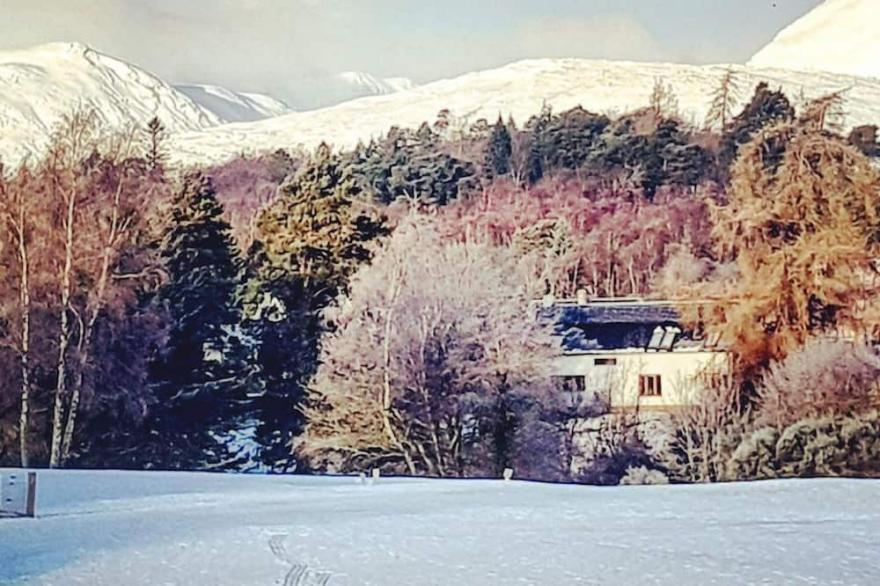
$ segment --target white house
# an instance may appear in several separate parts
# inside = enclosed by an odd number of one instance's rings
[[[557,301],[549,298],[544,300],[540,315],[553,323],[560,350],[552,369],[567,390],[599,395],[607,399],[612,409],[669,410],[693,404],[700,393],[710,385],[724,384],[730,372],[729,354],[719,346],[717,337],[696,337],[682,326],[679,313],[672,302],[635,299],[603,299],[587,300],[583,294],[575,301]]]

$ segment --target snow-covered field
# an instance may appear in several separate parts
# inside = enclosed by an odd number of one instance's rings
[[[279,584],[377,585],[644,584],[880,584],[880,482],[851,480],[778,481],[747,484],[606,488],[492,481],[454,481],[386,479],[369,486],[350,478],[271,477],[164,473],[42,472],[39,481],[39,519],[0,520],[0,583],[117,585],[148,584],[212,585]]]

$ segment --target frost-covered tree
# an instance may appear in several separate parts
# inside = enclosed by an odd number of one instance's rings
[[[852,415],[869,411],[880,398],[877,385],[880,380],[880,358],[872,348],[864,344],[840,340],[812,340],[783,359],[772,363],[763,377],[758,392],[759,420],[780,429],[801,419],[840,415]]]
[[[298,451],[315,467],[351,471],[375,466],[408,473],[447,476],[499,473],[505,466],[515,466],[524,452],[538,447],[526,443],[520,414],[546,391],[552,349],[548,332],[529,310],[528,299],[516,277],[515,257],[499,247],[475,242],[449,243],[422,218],[411,218],[398,228],[370,265],[354,276],[348,296],[341,298],[330,319],[334,327],[323,342],[320,367],[309,389],[308,428]],[[549,458],[559,447],[552,443],[542,447]]]

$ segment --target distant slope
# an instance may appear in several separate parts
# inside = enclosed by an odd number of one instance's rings
[[[171,133],[203,129],[219,124],[220,119],[159,78],[136,67],[98,52],[84,45],[73,43],[53,43],[24,50],[0,52],[0,157],[6,164],[14,164],[26,155],[43,151],[51,133],[64,115],[78,108],[93,109],[103,124],[110,128],[120,129],[133,125],[143,125],[154,116],[158,116]]]
[[[310,148],[324,140],[343,148],[385,133],[391,126],[415,127],[425,121],[434,121],[440,109],[447,109],[470,124],[480,118],[490,120],[511,114],[520,124],[537,113],[546,102],[558,111],[580,105],[592,111],[620,113],[647,106],[655,80],[661,79],[675,90],[683,117],[698,124],[703,122],[714,91],[729,66],[700,66],[565,59],[525,60],[499,69],[468,74],[454,79],[439,81],[399,93],[361,99],[317,111],[301,112],[253,123],[228,125],[203,131],[181,133],[171,139],[173,155],[179,163],[220,162],[244,151],[252,153],[299,146]],[[880,81],[827,73],[814,73],[732,66],[737,78],[741,104],[748,100],[756,83],[764,80],[774,87],[782,87],[795,102],[803,94],[807,99],[849,88],[846,94],[847,126],[880,121]]]
[[[195,85],[176,85],[175,88],[189,97],[196,103],[214,114],[224,122],[249,122],[282,115],[294,111],[283,102],[267,95],[235,92],[218,86],[193,84]]]
[[[339,79],[350,85],[354,92],[364,92],[368,95],[384,95],[412,89],[414,86],[413,82],[407,78],[392,78],[382,79],[366,73],[360,72],[345,72],[338,75]]]
[[[304,78],[299,81],[288,103],[297,111],[312,110],[337,105],[345,102],[364,97],[390,94],[414,88],[414,83],[406,78],[380,78],[369,73],[350,71],[334,75]]]
[[[818,7],[780,32],[773,41],[754,56],[749,63],[753,66],[825,71],[880,78],[880,0],[827,0]]]

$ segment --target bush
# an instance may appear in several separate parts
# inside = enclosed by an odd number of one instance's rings
[[[758,391],[760,409],[759,420],[780,429],[805,419],[864,412],[871,408],[877,400],[877,381],[880,377],[880,359],[874,349],[862,344],[843,341],[814,340],[780,361],[771,364]]]
[[[737,479],[754,479],[788,477],[841,476],[880,476],[880,414],[875,411],[860,416],[811,418],[800,420],[780,431],[766,426],[749,434],[736,449],[730,462],[729,477]]]
[[[669,483],[669,479],[664,473],[656,469],[652,470],[644,466],[632,467],[628,468],[626,473],[620,481],[620,485],[663,485]]]
[[[763,427],[752,432],[744,437],[733,453],[728,468],[728,477],[732,479],[753,479],[772,478],[776,476],[776,462],[775,458],[776,444],[779,438],[779,432],[773,427]]]

